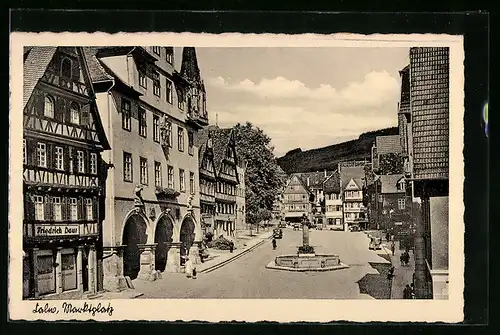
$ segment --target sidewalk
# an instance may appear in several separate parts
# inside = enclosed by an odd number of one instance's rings
[[[410,260],[408,266],[402,266],[400,261],[400,257],[404,250],[399,250],[399,241],[394,241],[395,245],[395,253],[392,257],[392,254],[388,244],[385,248],[388,254],[391,255],[391,261],[395,269],[394,276],[392,280],[391,295],[391,299],[403,299],[403,291],[407,284],[411,284],[415,267],[414,258],[414,254],[412,250],[409,251],[410,256]]]
[[[219,268],[236,259],[264,243],[272,236],[272,230],[251,237],[249,236],[239,236],[235,242],[236,250],[235,248],[231,254],[229,250],[219,250],[210,248],[207,250],[210,255],[208,259],[196,266],[198,273],[207,273]]]

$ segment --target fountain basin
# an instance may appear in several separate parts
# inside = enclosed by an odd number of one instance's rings
[[[346,264],[341,263],[338,255],[316,254],[290,254],[288,255],[281,255],[276,257],[274,261],[270,262],[266,267],[270,269],[278,269],[292,271],[328,271],[349,268]]]

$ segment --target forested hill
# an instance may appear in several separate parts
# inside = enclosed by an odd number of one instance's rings
[[[364,133],[360,135],[358,139],[345,142],[320,148],[303,151],[299,148],[291,150],[284,156],[277,159],[279,165],[287,174],[301,172],[309,172],[327,170],[335,170],[339,162],[343,161],[371,159],[371,148],[377,136],[394,135],[398,134],[398,127],[393,127]]]

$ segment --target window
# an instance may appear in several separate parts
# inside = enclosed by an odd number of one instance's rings
[[[132,168],[132,156],[130,153],[124,152],[123,155],[123,175],[124,181],[132,182],[133,181]]]
[[[166,122],[165,123],[165,127],[166,137],[167,145],[168,147],[172,147],[172,141],[173,143],[172,136],[172,123],[168,121]]]
[[[195,174],[192,172],[190,172],[190,193],[193,194],[195,193]]]
[[[161,88],[160,77],[159,73],[155,71],[154,73],[153,71],[153,94],[159,97],[161,96]]]
[[[406,181],[402,180],[398,182],[397,189],[401,191],[404,191],[405,189],[405,182]]]
[[[174,168],[172,166],[168,166],[168,187],[174,189]]]
[[[192,131],[188,132],[188,151],[189,155],[193,155],[194,153],[194,136]]]
[[[97,174],[97,154],[95,153],[90,153],[90,173],[93,174]]]
[[[44,220],[44,205],[43,196],[36,195],[34,196],[35,212],[35,220]]]
[[[61,65],[61,77],[66,78],[71,78],[72,76],[72,64],[71,60],[67,58],[63,58]]]
[[[55,147],[55,168],[58,170],[64,170],[63,157],[63,148],[61,147]]]
[[[126,130],[131,130],[131,104],[128,100],[122,99],[122,103],[121,107],[122,111],[122,128]]]
[[[46,168],[47,166],[47,158],[46,147],[45,143],[37,143],[37,164],[39,167],[43,167]]]
[[[185,192],[185,171],[183,169],[179,169],[179,176],[180,186],[180,190],[181,192]]]
[[[172,104],[173,100],[173,86],[172,81],[167,78],[166,81],[166,98],[168,103]]]
[[[404,210],[405,208],[405,199],[403,198],[399,199],[398,200],[398,207],[400,210]]]
[[[78,220],[78,211],[77,198],[70,198],[70,220],[74,221]]]
[[[144,88],[147,89],[147,77],[144,69],[140,69],[138,70],[139,76],[139,85]]]
[[[153,47],[152,50],[153,48],[153,53],[154,53],[159,56],[160,54],[161,56],[161,47]]]
[[[27,164],[27,154],[26,139],[23,139],[23,164]]]
[[[162,178],[161,167],[161,163],[157,162],[155,162],[155,186],[160,187],[162,186]]]
[[[143,137],[146,137],[147,135],[147,127],[146,110],[145,110],[141,108],[139,110],[139,135]]]
[[[184,129],[179,127],[178,130],[178,150],[180,151],[184,151]]]
[[[54,101],[52,97],[47,95],[46,97],[45,95],[44,106],[44,115],[47,117],[54,118]]]
[[[148,183],[148,177],[147,159],[145,158],[140,157],[140,183],[144,185],[147,185]]]
[[[153,113],[153,141],[160,143],[160,118],[158,115],[154,115]]]
[[[180,110],[184,110],[185,105],[185,101],[184,92],[182,88],[179,88],[178,91],[178,107]]]
[[[93,202],[91,198],[87,198],[85,199],[86,215],[86,219],[89,221],[94,220],[93,209]]]
[[[80,123],[80,111],[79,107],[76,103],[72,102],[70,108],[70,122],[73,124],[79,125]]]
[[[169,64],[173,64],[173,48],[166,48],[166,60]]]
[[[78,167],[78,172],[80,173],[84,173],[85,171],[84,153],[83,151],[77,151]]]
[[[54,197],[52,198],[53,212],[53,220],[58,221],[62,221],[62,215],[61,202],[61,198],[59,197]]]

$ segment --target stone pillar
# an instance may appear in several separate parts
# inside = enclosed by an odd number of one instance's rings
[[[103,259],[104,285],[104,291],[117,292],[127,289],[128,285],[124,276],[123,275],[123,246],[119,246],[115,247],[103,247]]]
[[[55,273],[56,277],[56,293],[58,294],[62,293],[62,266],[61,262],[62,262],[61,252],[62,248],[58,246],[56,253],[56,264],[57,264]]]
[[[89,258],[88,262],[89,264],[89,290],[91,294],[93,294],[97,293],[97,260],[95,247],[93,244],[91,247],[90,245]]]
[[[77,288],[78,290],[83,292],[83,278],[82,259],[82,255],[84,247],[80,245],[78,246],[77,257]]]
[[[303,224],[303,246],[309,246],[309,229],[307,224]]]
[[[37,299],[39,295],[38,290],[38,254],[39,248],[36,248],[36,247],[31,250],[32,254],[32,267],[33,271],[32,276],[33,281],[32,285],[33,295]]]
[[[200,256],[200,246],[201,242],[194,242],[190,248],[189,251],[188,255],[189,259],[194,263],[192,264],[199,264],[201,263]]]
[[[138,244],[140,255],[140,270],[138,275],[138,279],[147,280],[153,281],[157,279],[155,267],[155,252],[156,244]]]
[[[172,242],[166,245],[170,249],[168,249],[166,266],[165,271],[166,272],[180,272],[180,253],[181,243],[179,242]]]

